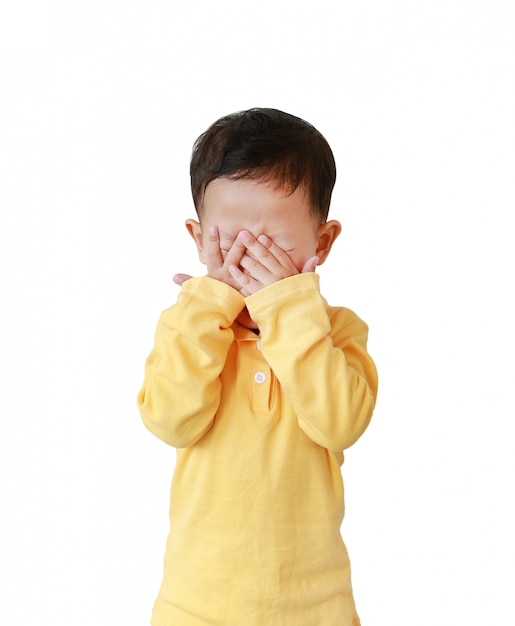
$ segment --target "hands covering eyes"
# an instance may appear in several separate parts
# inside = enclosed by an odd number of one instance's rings
[[[314,271],[319,261],[318,257],[314,256],[308,259],[300,271],[296,268],[288,254],[268,237],[264,235],[256,237],[246,230],[240,231],[228,251],[221,251],[218,227],[210,227],[205,253],[208,276],[221,281],[234,288],[246,297],[271,284],[285,278],[301,273]],[[191,276],[183,274],[178,274],[173,277],[175,282],[180,285]]]

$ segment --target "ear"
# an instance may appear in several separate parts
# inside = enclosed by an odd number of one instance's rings
[[[321,225],[320,225],[318,233],[317,246],[316,254],[319,258],[318,265],[321,265],[327,258],[334,242],[341,232],[342,228],[340,223],[336,220],[332,220]]]
[[[186,228],[188,232],[195,242],[197,249],[200,262],[204,264],[206,263],[205,258],[203,241],[202,236],[201,226],[199,222],[192,219],[188,219],[185,223]]]

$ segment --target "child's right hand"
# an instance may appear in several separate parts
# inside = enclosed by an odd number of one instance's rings
[[[242,258],[246,252],[246,248],[240,240],[236,238],[227,252],[221,251],[219,231],[216,226],[211,226],[209,229],[208,243],[205,250],[205,254],[208,276],[225,283],[238,291],[245,297],[250,294],[236,281],[228,269],[233,265],[239,266]]]
[[[247,297],[250,293],[247,289],[237,282],[228,269],[232,266],[239,266],[243,257],[247,251],[245,246],[237,237],[234,241],[228,251],[223,251],[220,246],[219,230],[215,225],[209,228],[208,244],[205,249],[205,257],[207,269],[207,276],[225,283],[240,292],[243,297]],[[179,273],[174,275],[173,281],[180,286],[193,276]]]

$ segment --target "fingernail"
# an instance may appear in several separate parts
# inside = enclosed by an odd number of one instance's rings
[[[209,234],[213,236],[217,235],[217,232],[218,230],[216,226],[210,226],[209,229]]]
[[[319,257],[315,257],[313,261],[313,269],[314,271],[317,266],[319,262]]]
[[[262,235],[261,234],[258,238],[259,243],[261,243],[263,245],[267,244],[268,240],[266,236]]]
[[[241,240],[245,242],[249,242],[250,240],[250,234],[246,231],[240,231],[239,236]]]

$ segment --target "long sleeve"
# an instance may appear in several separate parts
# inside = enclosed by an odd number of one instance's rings
[[[350,447],[364,432],[371,418],[377,392],[377,374],[375,366],[367,351],[368,327],[349,309],[329,307],[319,292],[319,277],[314,273],[305,273],[282,280],[251,295],[245,301],[251,315],[260,328],[262,352],[278,379],[297,416],[300,428],[316,443],[331,450],[340,451]]]
[[[224,366],[229,348],[234,338],[232,324],[244,305],[243,297],[234,289],[216,280],[206,277],[198,277],[186,281],[181,289],[176,304],[162,313],[156,330],[154,347],[146,362],[144,383],[137,400],[142,419],[146,427],[156,436],[174,447],[181,448],[193,445],[211,428],[219,404],[221,384],[219,377]]]

